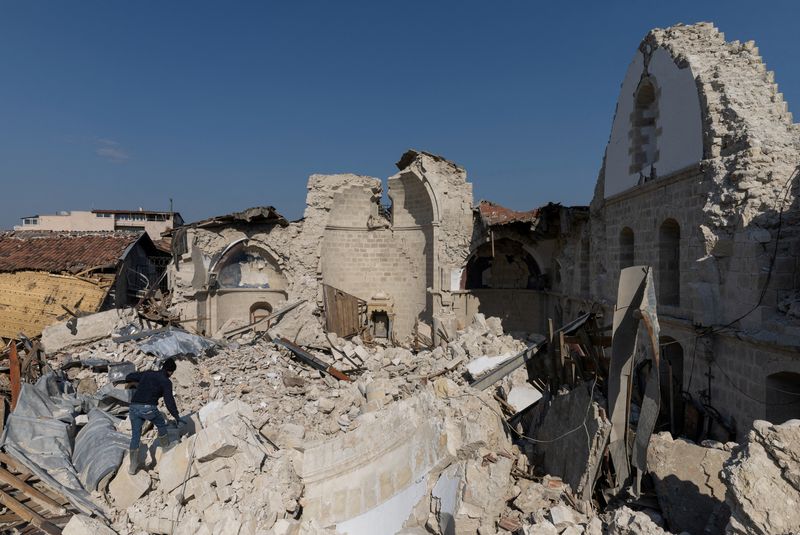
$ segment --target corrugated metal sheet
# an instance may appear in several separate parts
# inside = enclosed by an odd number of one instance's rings
[[[31,271],[45,271],[53,273],[69,272],[74,273],[97,267],[114,267],[127,249],[141,237],[141,233],[116,232],[100,233],[67,233],[63,232],[43,233],[28,233],[23,231],[0,234],[0,272]]]
[[[63,305],[74,311],[93,312],[99,309],[106,295],[107,287],[92,283],[86,280],[66,275],[56,275],[44,272],[22,271],[14,273],[0,273],[0,337],[16,339],[21,332],[30,337],[39,335],[44,327],[57,321],[59,317],[65,315]]]

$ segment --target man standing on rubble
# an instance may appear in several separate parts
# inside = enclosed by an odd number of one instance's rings
[[[164,448],[168,447],[170,442],[167,432],[167,423],[158,408],[158,400],[163,397],[165,406],[174,419],[177,426],[181,421],[174,398],[170,378],[176,369],[176,364],[173,358],[168,358],[163,363],[160,370],[156,371],[133,372],[126,376],[126,381],[133,381],[138,382],[129,410],[132,435],[129,452],[129,472],[132,476],[138,471],[140,438],[144,421],[150,421],[156,426],[160,445]]]

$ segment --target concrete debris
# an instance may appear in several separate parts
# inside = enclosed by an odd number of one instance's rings
[[[117,533],[99,520],[82,514],[79,514],[72,517],[62,531],[62,535],[84,535],[88,534],[97,535],[117,535]]]
[[[135,317],[135,309],[130,308],[126,309],[114,309],[83,316],[47,326],[42,332],[42,339],[43,349],[49,353],[54,353],[70,347],[81,345],[108,337],[110,332],[132,321]]]
[[[781,533],[800,533],[800,420],[791,420],[780,425],[774,425],[764,421],[756,421],[745,442],[735,451],[722,472],[728,487],[726,498],[731,514],[726,533],[738,535],[751,534],[763,535]]]
[[[668,533],[652,520],[651,517],[643,512],[631,510],[629,507],[623,506],[609,514],[607,530],[607,535],[668,535]]]
[[[703,447],[681,439],[673,440],[669,433],[660,433],[651,438],[648,453],[648,467],[653,481],[660,506],[670,529],[676,532],[687,531],[692,532],[701,527],[704,534],[711,535],[721,535],[725,530],[730,514],[729,508],[725,503],[726,487],[721,475],[723,465],[731,456],[730,452],[722,449]]]

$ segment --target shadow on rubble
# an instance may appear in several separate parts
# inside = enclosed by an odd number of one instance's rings
[[[657,481],[656,485],[665,489],[658,493],[659,503],[669,530],[676,533],[686,532],[693,533],[702,533],[708,535],[723,535],[730,516],[730,509],[723,501],[702,492],[694,482],[683,480],[674,475],[668,475],[662,480]]]

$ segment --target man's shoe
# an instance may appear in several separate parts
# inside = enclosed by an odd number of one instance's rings
[[[164,450],[170,449],[169,448],[171,444],[168,433],[163,435],[158,435],[159,444],[162,448]]]
[[[131,475],[135,475],[139,468],[139,452],[138,448],[136,449],[129,449],[129,464],[128,473]]]

